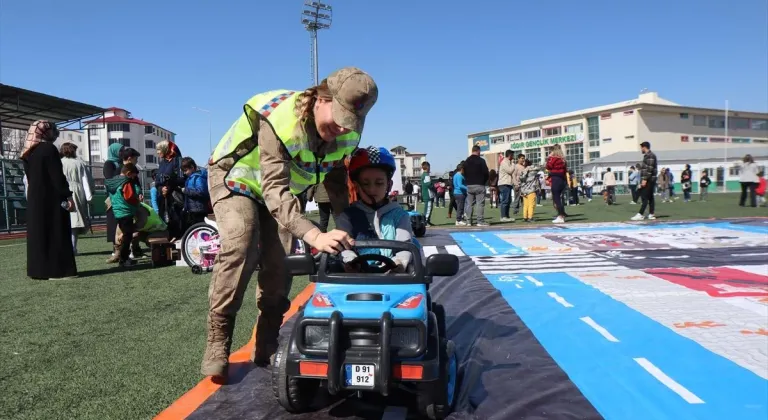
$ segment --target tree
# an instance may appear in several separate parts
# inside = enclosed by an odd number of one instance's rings
[[[0,135],[0,143],[2,146],[2,157],[8,159],[18,159],[24,146],[25,138],[25,134],[23,131],[9,128],[2,128]]]

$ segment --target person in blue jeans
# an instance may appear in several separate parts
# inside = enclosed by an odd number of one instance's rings
[[[465,201],[467,194],[467,186],[465,185],[464,170],[463,164],[459,164],[454,172],[453,179],[454,196],[456,203],[456,226],[465,226],[468,224],[465,220]]]
[[[501,162],[499,166],[499,177],[498,184],[501,214],[500,221],[502,222],[506,222],[514,220],[510,216],[511,195],[513,190],[513,178],[515,175],[516,168],[514,160],[514,152],[508,149],[505,153],[505,157]]]
[[[628,181],[628,185],[631,192],[632,198],[631,204],[636,204],[639,199],[638,187],[640,182],[640,173],[633,165],[629,169]]]

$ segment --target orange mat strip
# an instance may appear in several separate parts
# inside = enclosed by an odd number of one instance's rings
[[[156,416],[153,420],[172,420],[183,419],[191,414],[223,385],[212,382],[211,377],[206,377],[193,388],[188,391],[172,404]],[[238,350],[230,355],[229,377],[233,377],[237,375],[237,370],[244,367],[244,362],[249,362],[254,343],[256,329],[254,328],[253,333],[248,343]],[[298,310],[312,295],[314,291],[314,284],[310,283],[305,289],[300,292],[292,302],[290,308],[284,316],[285,321],[290,319]]]

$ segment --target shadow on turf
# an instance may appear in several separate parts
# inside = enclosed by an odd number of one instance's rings
[[[121,267],[116,265],[112,267],[103,269],[80,272],[78,276],[80,278],[92,277],[110,274],[124,272],[131,272],[147,270],[154,268],[148,263],[146,264],[139,264],[135,266],[126,268]]]

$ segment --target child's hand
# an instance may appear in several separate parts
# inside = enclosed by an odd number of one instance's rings
[[[387,271],[386,273],[404,273],[406,269],[402,262],[400,261],[395,261],[396,263],[396,267]]]

